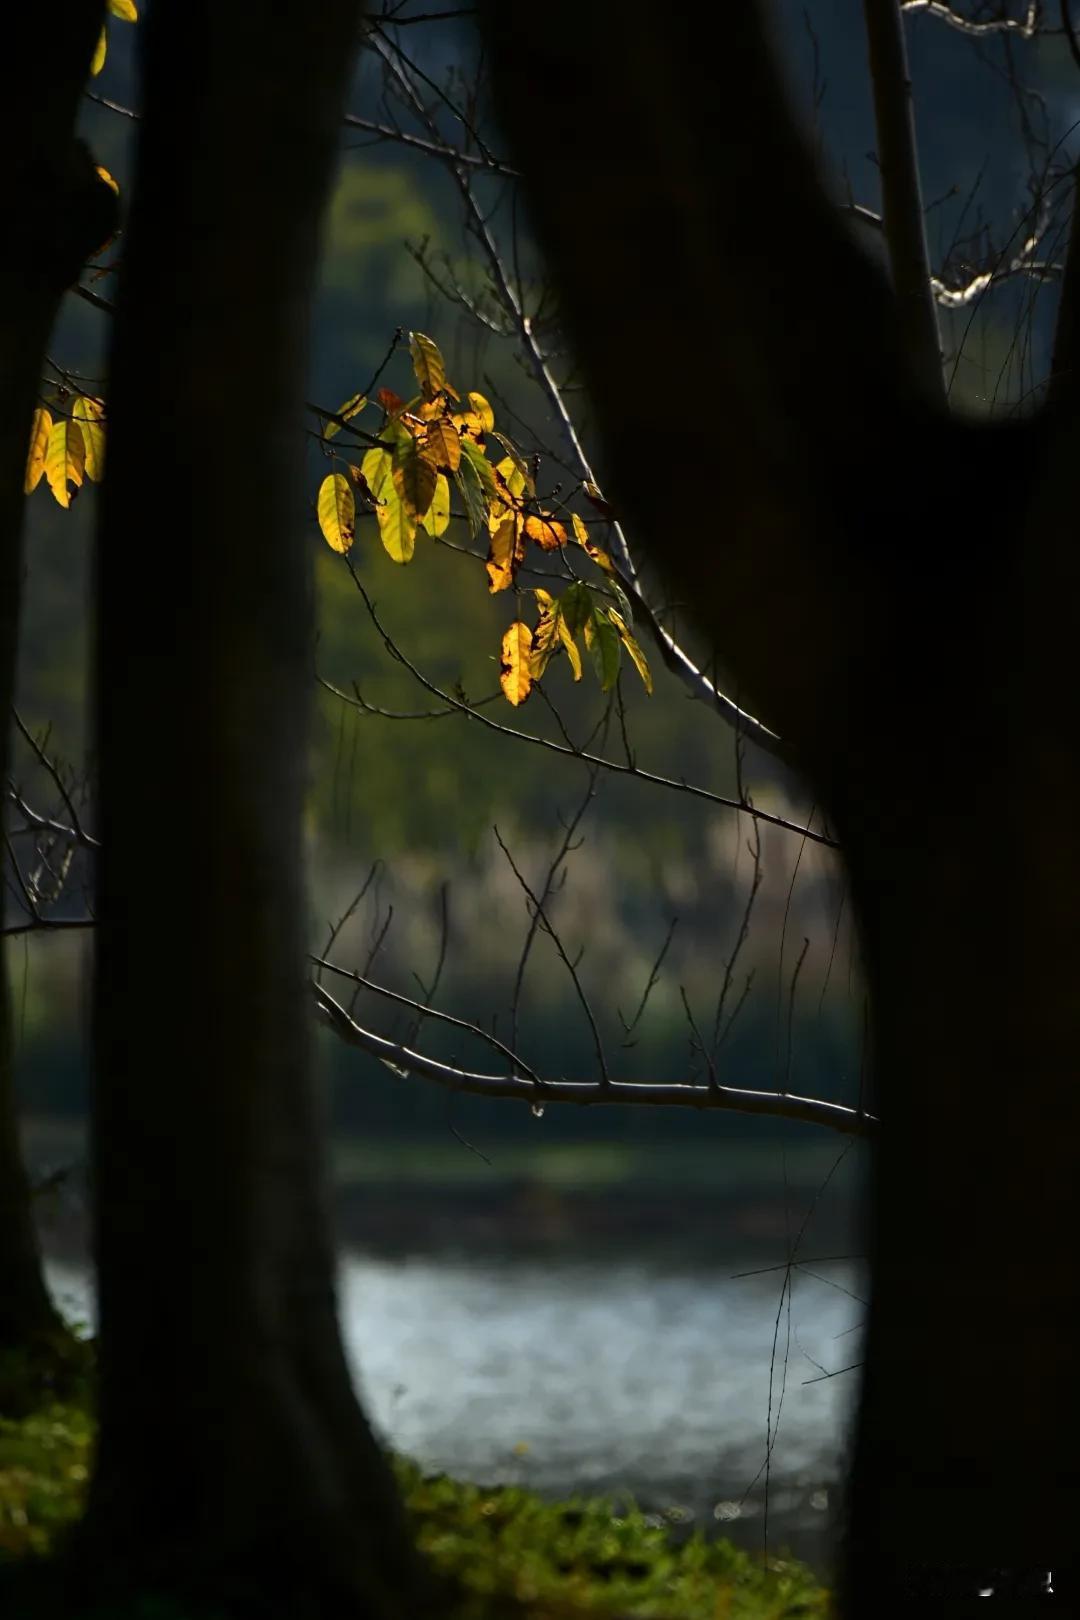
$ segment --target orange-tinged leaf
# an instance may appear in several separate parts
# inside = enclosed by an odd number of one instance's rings
[[[342,473],[332,473],[325,477],[320,487],[317,504],[318,521],[324,537],[333,550],[341,554],[347,553],[352,547],[355,536],[355,501],[347,479]]]
[[[79,396],[74,403],[72,416],[79,424],[84,444],[86,475],[94,482],[100,482],[104,475],[105,451],[105,409],[103,401],[87,396]]]
[[[89,73],[92,78],[100,74],[105,62],[107,53],[107,31],[105,26],[103,25],[90,62]]]
[[[433,400],[439,393],[446,393],[457,399],[457,394],[447,380],[445,365],[441,354],[434,341],[421,332],[412,331],[409,338],[409,346],[415,375],[425,400]]]
[[[385,551],[396,563],[407,564],[414,554],[417,518],[399,497],[394,482],[384,485],[384,502],[375,509],[380,535]]]
[[[575,511],[572,515],[572,522],[576,539],[589,556],[592,561],[605,572],[609,574],[613,574],[613,566],[611,558],[607,552],[595,544],[589,534],[588,528],[580,516]]]
[[[448,527],[450,519],[450,501],[449,484],[445,475],[441,473],[437,476],[435,492],[430,507],[421,521],[421,525],[433,538],[442,535]]]
[[[119,196],[119,186],[113,175],[103,166],[98,163],[95,167],[95,171],[101,180],[112,189],[115,194]]]
[[[425,453],[429,456],[435,466],[451,473],[455,471],[460,463],[462,453],[460,436],[454,425],[443,416],[429,421],[424,438]]]
[[[45,475],[56,501],[64,508],[69,507],[71,496],[68,485],[82,486],[85,466],[85,446],[79,424],[70,419],[61,418],[53,422],[46,448]]]
[[[53,422],[51,412],[41,407],[35,409],[32,420],[29,448],[24,481],[24,492],[28,494],[32,493],[40,481],[45,469],[47,449]]]
[[[524,519],[524,530],[526,537],[545,550],[554,550],[565,546],[567,541],[566,526],[552,518],[550,514],[535,515],[531,514]]]
[[[561,612],[558,602],[546,590],[537,588],[534,592],[538,607],[538,619],[530,652],[529,667],[533,679],[538,681],[543,675],[549,660],[560,644],[558,625],[561,618]]]
[[[486,568],[489,578],[489,594],[495,594],[509,587],[512,583],[523,556],[524,549],[520,533],[520,520],[514,512],[505,515],[491,530]]]
[[[393,415],[401,411],[404,407],[406,402],[390,388],[382,387],[377,392],[376,399],[387,415]]]
[[[483,395],[476,392],[469,392],[466,397],[469,410],[478,417],[483,432],[491,432],[494,427],[494,416],[493,411],[488,401]]]
[[[653,694],[653,682],[648,663],[640,646],[632,634],[621,613],[613,608],[607,608],[607,615],[614,626],[649,695]]]
[[[108,0],[108,10],[111,14],[119,19],[133,23],[138,20],[138,11],[134,0]]]
[[[425,515],[434,497],[437,474],[435,465],[423,452],[417,442],[402,435],[395,445],[392,456],[392,472],[393,484],[400,500],[415,523]]]
[[[527,699],[533,683],[529,668],[529,661],[533,638],[531,628],[522,621],[515,621],[504,634],[501,647],[500,684],[505,697],[514,706],[518,706]]]

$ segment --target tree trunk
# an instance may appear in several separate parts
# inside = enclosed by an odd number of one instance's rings
[[[1067,1595],[1080,1510],[1080,1418],[1069,1324],[1080,1311],[1080,1270],[1075,1263],[1080,1095],[1075,985],[1080,977],[1080,857],[1067,822],[1080,787],[1072,697],[1078,562],[1072,527],[1075,414],[983,429],[946,420],[925,396],[900,344],[893,296],[847,238],[821,193],[777,82],[755,5],[725,15],[723,50],[704,50],[696,19],[629,2],[613,28],[602,0],[548,0],[528,27],[493,0],[482,9],[499,109],[524,175],[598,415],[613,501],[680,600],[689,601],[744,699],[781,735],[841,833],[858,910],[873,1012],[875,1112],[883,1119],[869,1232],[873,1282],[865,1377],[856,1427],[843,1591],[849,1620],[893,1612],[904,1596],[923,1614],[950,1612],[955,1597],[1053,1569],[1056,1595]],[[642,398],[664,399],[671,458]]]
[[[8,246],[0,263],[0,565],[0,784],[6,797],[11,764],[10,714],[15,694],[23,562],[21,542],[26,464],[32,415],[39,391],[45,349],[63,291],[75,280],[85,259],[110,232],[113,195],[97,178],[87,152],[72,138],[78,101],[104,11],[102,0],[63,0],[50,14],[48,53],[41,48],[42,23],[31,7],[18,8],[6,24],[8,59],[16,66],[0,104],[0,148],[7,154],[3,209]],[[6,954],[0,951],[0,1409],[31,1393],[26,1377],[36,1367],[46,1388],[51,1385],[71,1345],[44,1285],[28,1182],[19,1147],[13,1071],[13,1036]]]
[[[301,840],[313,639],[309,544],[302,493],[303,391],[319,222],[331,176],[359,18],[355,0],[289,1],[253,19],[244,7],[189,0],[152,8],[144,48],[144,117],[113,350],[109,458],[97,559],[99,614],[96,675],[102,849],[94,1007],[95,1246],[99,1280],[100,1447],[82,1539],[83,1568],[115,1585],[192,1589],[275,1613],[385,1617],[416,1613],[416,1567],[390,1470],[355,1399],[340,1341],[309,1042]]]

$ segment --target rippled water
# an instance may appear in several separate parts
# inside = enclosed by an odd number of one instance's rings
[[[782,1306],[783,1271],[737,1279],[711,1268],[632,1261],[407,1257],[390,1261],[350,1252],[342,1257],[341,1300],[349,1356],[370,1412],[389,1441],[430,1467],[484,1482],[515,1481],[552,1493],[630,1490],[649,1510],[681,1509],[684,1521],[724,1524],[725,1532],[751,1546],[762,1543],[767,1422],[774,1431],[769,1480],[769,1544],[826,1565],[846,1426],[858,1376],[821,1377],[858,1361],[863,1281],[854,1265],[827,1263],[797,1273]],[[68,1313],[92,1321],[92,1297],[86,1268],[52,1261],[49,1280]]]

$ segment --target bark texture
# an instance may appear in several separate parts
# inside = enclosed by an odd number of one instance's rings
[[[97,553],[96,699],[102,848],[94,1012],[95,1241],[100,1293],[100,1442],[79,1566],[114,1586],[190,1588],[260,1614],[390,1616],[416,1613],[417,1572],[390,1469],[354,1396],[340,1339],[309,1044],[301,822],[308,768],[307,726],[313,641],[309,543],[302,488],[302,404],[318,238],[360,18],[355,0],[289,1],[254,16],[243,6],[191,0],[151,7],[144,48],[143,125],[112,356],[109,466]]]
[[[1080,849],[1067,815],[1080,790],[1072,656],[1080,568],[1068,493],[1076,443],[1075,400],[1016,427],[977,427],[944,417],[902,345],[894,294],[857,252],[820,188],[771,59],[758,5],[725,14],[721,47],[706,49],[698,18],[631,1],[614,21],[603,0],[555,0],[536,8],[522,49],[520,18],[491,0],[481,8],[499,111],[519,164],[597,413],[609,496],[678,600],[690,601],[748,705],[784,738],[841,833],[857,905],[872,1001],[875,1112],[882,1118],[869,1229],[874,1289],[853,1456],[843,1588],[847,1620],[865,1620],[914,1598],[921,1613],[947,1612],[993,1568],[1054,1570],[1056,1593],[1067,1594],[1080,1514],[1080,1402],[1072,1369],[1080,1280],[1076,1257],[1080,1091],[1078,1024]],[[646,366],[669,400],[710,398],[677,433],[681,488],[698,490],[708,526],[673,525],[669,473],[650,477],[656,429],[641,406]]]

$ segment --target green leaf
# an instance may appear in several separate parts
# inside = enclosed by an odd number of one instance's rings
[[[320,487],[317,503],[318,522],[324,537],[332,549],[341,554],[347,553],[352,547],[355,536],[355,500],[347,479],[342,473],[332,473],[325,477]]]
[[[324,438],[329,439],[335,436],[340,430],[343,423],[349,421],[363,410],[367,404],[367,396],[356,394],[340,406],[336,415],[344,421],[326,421],[324,427]]]
[[[421,525],[431,537],[438,537],[446,531],[450,520],[450,499],[448,479],[441,472],[437,478],[434,496],[427,512],[421,520]]]
[[[488,507],[481,478],[471,458],[463,456],[460,464],[453,476],[462,498],[471,534],[474,539],[479,535],[486,525]],[[467,441],[463,440],[463,448]]]
[[[414,552],[417,520],[415,515],[400,498],[394,483],[390,482],[384,486],[383,504],[376,508],[376,516],[384,549],[395,562],[406,564],[411,560]]]
[[[607,612],[629,656],[634,664],[649,695],[653,694],[653,682],[648,663],[640,646],[631,633],[623,616],[617,610],[609,608]]]
[[[462,455],[474,468],[483,488],[486,499],[490,502],[501,499],[501,493],[495,475],[495,469],[482,450],[474,441],[463,436],[460,441]]]
[[[361,464],[361,471],[369,489],[377,501],[383,501],[385,494],[385,486],[392,481],[392,454],[390,448],[384,449],[373,447],[364,454]]]
[[[584,622],[584,636],[586,647],[591,653],[602,691],[607,692],[612,688],[618,676],[621,644],[618,631],[605,610],[594,603],[590,615]]]
[[[592,596],[584,582],[578,581],[569,587],[563,594],[561,601],[563,616],[572,635],[582,630],[592,613]]]
[[[84,443],[86,475],[94,482],[100,482],[104,474],[105,442],[105,409],[102,401],[81,395],[74,402],[73,417],[79,424]]]

